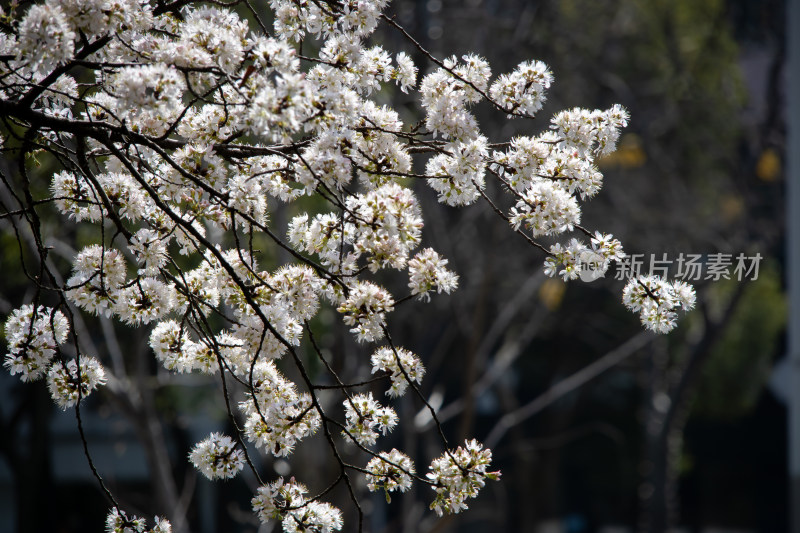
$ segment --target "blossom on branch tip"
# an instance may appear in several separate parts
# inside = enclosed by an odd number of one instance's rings
[[[458,287],[458,275],[445,268],[449,261],[443,258],[431,248],[427,248],[416,254],[409,262],[408,267],[410,280],[408,285],[412,295],[419,295],[419,299],[429,300],[429,292],[434,289],[439,293],[444,292],[448,294]]]
[[[398,420],[397,414],[391,407],[382,407],[378,402],[374,400],[371,393],[365,394],[358,394],[344,400],[343,404],[345,408],[346,421],[344,435],[354,440],[363,446],[370,446],[375,444],[378,436],[378,431],[385,435],[394,428]]]
[[[108,86],[112,95],[116,97],[117,111],[122,118],[143,112],[167,115],[173,110],[179,107],[182,94],[185,89],[184,79],[176,69],[163,64],[154,64],[122,68],[110,78]]]
[[[418,356],[403,348],[382,347],[375,351],[371,357],[372,369],[373,374],[380,371],[389,372],[392,385],[386,393],[389,397],[398,397],[403,395],[411,381],[420,384],[426,370]]]
[[[412,60],[411,57],[404,52],[399,52],[396,56],[396,60],[397,66],[392,76],[400,87],[402,92],[406,93],[416,85],[417,69]]]
[[[445,146],[446,153],[439,154],[430,159],[426,166],[427,184],[439,194],[438,198],[441,203],[452,206],[464,206],[472,204],[478,200],[485,185],[485,180],[484,176],[487,165],[488,148],[486,138],[480,135],[465,142],[456,141],[449,143]]]
[[[107,533],[172,533],[172,528],[170,522],[165,518],[156,515],[154,522],[155,522],[153,529],[146,530],[146,519],[135,516],[129,518],[125,512],[115,506],[109,513],[106,518],[106,529]]]
[[[638,276],[629,280],[623,291],[623,302],[631,311],[639,313],[642,324],[648,329],[658,333],[667,333],[677,326],[677,309],[688,311],[695,307],[696,295],[693,287],[685,282],[681,281],[668,282],[659,276]]]
[[[486,472],[492,458],[491,451],[475,440],[467,440],[464,447],[460,446],[454,450],[448,451],[430,464],[430,472],[425,476],[433,483],[432,488],[436,493],[436,497],[429,507],[440,516],[446,513],[455,514],[467,508],[466,500],[477,496],[479,491],[485,484],[485,479],[498,480],[500,476],[500,471]]]
[[[306,499],[307,488],[293,479],[286,481],[280,476],[276,481],[260,486],[251,502],[254,511],[262,523],[266,523],[272,520],[281,520],[284,532],[291,533],[310,531],[325,533],[341,530],[342,526],[342,516],[340,510],[328,503]]]
[[[195,365],[194,357],[198,347],[178,323],[172,320],[166,320],[159,323],[152,331],[149,343],[155,354],[157,359],[161,361],[166,369],[175,371],[179,373],[190,372]]]
[[[576,199],[566,191],[550,182],[542,179],[531,184],[511,210],[509,220],[513,228],[517,230],[523,225],[529,229],[534,237],[538,237],[546,235],[557,235],[566,231],[571,231],[575,225],[580,223],[580,209]]]
[[[370,282],[364,281],[355,283],[350,289],[346,300],[336,309],[345,316],[342,317],[345,324],[353,327],[350,331],[356,335],[359,341],[373,341],[382,339],[386,313],[393,311],[394,307],[394,298],[383,288]]]
[[[65,366],[61,361],[57,361],[48,369],[47,384],[52,398],[63,410],[76,405],[79,399],[85,398],[97,387],[106,383],[106,377],[104,369],[96,359],[85,356],[81,356],[77,364],[75,359],[69,360]]]
[[[244,465],[244,455],[235,442],[229,437],[213,431],[207,438],[196,444],[189,455],[189,459],[198,470],[209,479],[227,479],[236,476]]]
[[[7,368],[11,375],[21,374],[20,379],[24,381],[33,381],[42,377],[47,371],[49,365],[56,352],[57,345],[65,342],[69,332],[69,324],[62,311],[40,306],[34,311],[33,305],[26,305],[18,309],[14,310],[6,322],[4,330],[8,349],[3,365]]]
[[[521,63],[511,74],[502,74],[492,85],[489,93],[493,100],[497,103],[512,116],[516,113],[531,116],[540,110],[546,98],[544,93],[551,85],[553,77],[548,67],[540,61],[529,61]]]
[[[71,59],[74,53],[77,35],[70,24],[69,20],[63,9],[55,1],[42,4],[32,5],[19,24],[17,46],[17,59],[30,63],[32,69],[46,72]]]
[[[240,402],[239,407],[246,418],[244,432],[247,439],[263,450],[276,456],[288,456],[300,440],[315,433],[321,422],[319,413],[313,405],[311,397],[308,393],[298,393],[294,384],[279,372],[273,361],[259,361],[252,368],[252,381],[249,373],[245,376],[252,384],[252,391],[245,401]]]
[[[74,261],[72,276],[67,281],[68,288],[66,295],[77,306],[93,314],[101,314],[109,316],[116,305],[126,277],[126,268],[123,256],[115,249],[105,249],[98,245],[91,245],[79,252]]]
[[[368,462],[366,468],[368,472],[366,476],[368,489],[373,492],[381,489],[385,491],[387,502],[390,502],[389,492],[397,491],[406,492],[411,486],[412,480],[411,476],[415,474],[414,464],[409,457],[396,449],[393,449],[389,452],[382,452]]]
[[[109,533],[142,533],[145,531],[146,523],[144,518],[133,516],[129,518],[125,512],[116,507],[108,513],[106,520],[106,531]]]

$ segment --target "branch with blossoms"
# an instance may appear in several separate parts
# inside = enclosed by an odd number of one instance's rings
[[[423,180],[446,206],[461,207],[484,202],[509,226],[546,255],[544,273],[568,280],[599,277],[626,254],[617,238],[581,227],[581,202],[599,193],[603,178],[594,160],[613,151],[629,114],[618,104],[607,110],[573,109],[557,113],[546,132],[491,144],[481,131],[471,108],[485,101],[510,119],[526,120],[540,111],[554,77],[544,62],[528,61],[493,79],[489,63],[476,55],[436,59],[382,11],[387,2],[269,0],[274,22],[271,35],[248,1],[209,7],[190,1],[152,4],[143,0],[50,0],[0,13],[10,22],[0,34],[0,100],[4,155],[19,162],[20,174],[1,176],[14,202],[0,214],[16,228],[28,224],[36,238],[40,270],[28,274],[36,288],[34,300],[16,309],[6,321],[6,370],[25,381],[46,380],[53,399],[63,410],[77,405],[108,380],[102,354],[87,354],[75,334],[74,313],[113,318],[131,327],[148,328],[150,349],[166,371],[217,376],[235,435],[212,433],[190,451],[189,461],[208,479],[230,479],[248,468],[260,485],[251,501],[254,514],[263,521],[280,520],[286,532],[341,530],[343,512],[321,499],[337,485],[344,484],[363,525],[358,475],[370,491],[403,492],[418,481],[436,492],[431,507],[437,514],[459,513],[498,472],[490,472],[491,452],[474,439],[451,450],[433,408],[418,388],[426,372],[419,357],[391,340],[387,325],[394,308],[456,290],[459,277],[447,268],[448,260],[431,247],[420,250],[425,219],[411,184]],[[383,382],[390,401],[411,388],[435,420],[443,450],[423,477],[405,452],[379,449],[379,441],[399,423],[396,412],[361,389]],[[339,473],[317,497],[296,479],[263,482],[251,453],[284,457],[321,429]],[[677,308],[691,309],[695,294],[689,285],[645,276],[626,285],[622,299],[648,329],[664,333],[675,327]],[[341,380],[314,339],[311,322],[325,306],[337,312],[358,343],[376,343],[369,376]],[[406,52],[391,53],[366,41],[382,21],[396,30],[436,68],[419,81],[419,102],[426,119],[417,127],[406,127],[394,110],[372,98],[392,82],[407,94],[416,88],[418,68]],[[54,212],[91,234],[94,241],[77,251],[65,282],[48,265],[40,213]],[[112,507],[107,520],[108,531],[146,531],[144,519],[129,517],[107,490]],[[53,164],[48,193],[26,171],[38,158]],[[277,268],[264,268],[264,245],[286,251],[292,262]],[[408,293],[396,297],[378,280],[407,275]],[[326,385],[310,374],[308,356],[320,358],[333,385]],[[279,204],[295,204],[294,215],[284,228],[270,217]],[[353,444],[371,459],[364,467],[347,462],[343,450]],[[341,409],[330,408],[319,399],[322,389],[341,394]],[[285,357],[302,378],[295,384],[275,363]],[[577,230],[589,239],[543,244]],[[254,30],[233,8],[252,14],[260,26]],[[428,156],[424,169],[415,169],[412,153]],[[170,531],[169,521],[156,517],[154,532]],[[315,42],[317,54],[299,53],[302,42]],[[60,349],[73,336],[74,355]],[[490,193],[485,180],[496,180],[498,193]],[[313,351],[301,349],[305,330]]]

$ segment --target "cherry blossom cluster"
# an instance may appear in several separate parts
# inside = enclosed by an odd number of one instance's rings
[[[300,215],[291,221],[289,237],[292,243],[308,253],[316,254],[324,265],[351,274],[363,255],[366,259],[368,268],[372,273],[384,268],[400,269],[405,268],[410,251],[420,243],[422,224],[421,214],[415,197],[412,191],[395,183],[388,183],[364,194],[353,195],[346,199],[344,221],[332,213],[318,214],[310,222],[307,215]],[[342,244],[352,247],[343,257],[341,252]]]
[[[283,477],[279,477],[276,481],[263,485],[257,489],[256,495],[252,500],[252,508],[260,520],[265,523],[277,519],[282,521],[282,525],[285,532],[311,531],[328,532],[342,530],[342,517],[340,511],[328,503],[309,500],[306,496],[308,491],[306,487],[292,479],[286,482]]]
[[[180,373],[187,373],[196,369],[208,373],[214,373],[218,368],[215,360],[211,361],[214,352],[205,349],[204,344],[192,341],[186,331],[182,331],[179,323],[173,320],[165,320],[160,322],[152,331],[149,344],[158,360],[163,364],[166,369]]]
[[[105,384],[107,380],[104,368],[97,359],[83,355],[76,359],[63,360],[54,356],[60,351],[58,346],[66,342],[70,328],[68,320],[60,310],[39,306],[26,305],[12,312],[5,325],[5,334],[9,351],[4,360],[4,365],[12,375],[20,374],[21,381],[34,381],[46,376],[47,387],[54,402],[63,409],[76,405],[79,400],[86,397],[99,386]]]
[[[47,385],[51,395],[57,405],[63,409],[76,405],[80,399],[87,396],[100,385],[104,385],[107,380],[104,368],[96,358],[82,356],[78,359],[71,359],[65,364],[60,361],[55,361],[49,368],[47,378]]]
[[[388,372],[391,382],[391,387],[386,391],[386,395],[393,397],[402,396],[406,391],[410,382],[420,383],[425,374],[425,369],[419,357],[404,348],[399,348],[382,347],[375,351],[371,357],[372,373]]]
[[[59,345],[66,341],[69,333],[69,323],[61,311],[41,306],[35,309],[32,305],[26,305],[13,311],[5,323],[5,338],[8,345],[8,353],[5,358],[4,365],[12,375],[20,374],[21,381],[34,381],[45,375]]]
[[[343,433],[363,446],[369,446],[374,445],[378,437],[378,431],[385,435],[394,428],[398,420],[397,413],[390,407],[384,407],[374,400],[371,393],[359,394],[344,400],[346,422]]]
[[[604,276],[613,261],[619,261],[625,258],[626,254],[622,250],[621,243],[611,235],[596,232],[590,241],[591,247],[574,238],[564,247],[559,242],[550,247],[551,256],[545,260],[545,274],[552,277],[558,273],[565,281],[580,278],[590,281]]]
[[[485,484],[486,479],[495,480],[499,479],[500,472],[487,472],[492,456],[491,452],[475,440],[465,441],[465,446],[447,452],[432,462],[427,478],[433,483],[432,487],[436,493],[436,497],[430,506],[440,517],[445,513],[457,513],[468,508],[466,503],[467,499],[476,497],[479,491]]]
[[[106,531],[109,533],[172,533],[172,527],[169,521],[162,517],[156,516],[154,522],[153,528],[147,530],[145,518],[134,516],[129,518],[125,512],[115,506],[106,517]]]
[[[189,455],[190,462],[203,474],[210,480],[231,478],[237,475],[244,465],[244,456],[242,451],[238,449],[235,442],[228,436],[213,432],[207,438],[196,444]]]
[[[246,437],[258,447],[276,456],[287,456],[292,452],[298,441],[315,433],[320,425],[320,416],[318,411],[313,408],[311,395],[307,393],[298,393],[294,384],[281,374],[271,360],[255,364],[252,373],[252,391],[248,400],[240,403],[240,409],[246,417],[244,432]]]
[[[383,329],[385,325],[386,313],[394,310],[394,299],[387,290],[369,281],[363,281],[350,288],[349,294],[336,309],[343,315],[343,322],[347,325],[352,327],[350,331],[357,335],[359,341],[373,341],[380,340],[384,335]]]
[[[429,292],[434,289],[439,293],[444,292],[448,294],[458,287],[458,275],[447,269],[448,260],[443,258],[433,248],[426,248],[414,256],[409,262],[408,267],[410,280],[408,285],[413,295],[418,295],[419,300],[430,300]]]
[[[642,324],[651,330],[660,333],[666,333],[675,327],[677,320],[677,310],[681,309],[685,311],[691,310],[695,305],[696,297],[694,289],[687,283],[679,280],[670,282],[658,276],[648,275],[630,279],[623,290],[623,302],[631,311],[639,313]]]
[[[517,113],[525,115],[532,115],[540,110],[545,100],[544,92],[549,88],[553,80],[553,76],[546,64],[540,61],[530,61],[521,63],[511,74],[502,74],[491,86],[489,93],[492,99],[511,114]]]
[[[393,448],[390,452],[383,452],[369,461],[366,467],[368,473],[366,474],[367,484],[370,491],[384,490],[388,502],[391,502],[389,493],[394,491],[405,492],[412,486],[412,476],[415,472],[414,464],[407,455]]]

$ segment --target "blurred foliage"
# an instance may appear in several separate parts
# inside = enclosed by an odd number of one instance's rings
[[[643,250],[657,246],[686,250],[690,243],[702,241],[704,246],[712,245],[720,233],[739,234],[741,219],[719,217],[721,192],[742,194],[733,184],[740,163],[738,149],[743,130],[739,119],[747,98],[739,63],[739,50],[728,16],[725,0],[642,0],[610,1],[568,0],[542,3],[542,19],[549,27],[536,26],[531,37],[553,68],[556,82],[550,96],[556,106],[607,106],[619,101],[631,111],[631,124],[618,152],[604,166],[610,191],[617,184],[624,192],[617,195],[615,208],[628,204],[624,224],[617,222],[613,232],[623,238],[629,249]],[[687,228],[702,228],[699,232],[687,233]],[[629,179],[642,177],[635,184]],[[610,202],[601,196],[599,202]]]
[[[775,265],[768,265],[760,271],[758,280],[738,282],[733,280],[712,287],[718,292],[730,294],[735,283],[747,283],[744,293],[720,340],[705,364],[693,407],[695,415],[724,419],[744,416],[752,411],[769,376],[776,350],[786,323],[788,303],[780,282],[780,274]]]

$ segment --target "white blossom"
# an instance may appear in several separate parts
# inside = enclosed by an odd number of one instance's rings
[[[272,361],[258,362],[253,368],[252,379],[249,375],[245,378],[252,383],[253,392],[250,398],[240,403],[239,407],[246,417],[245,428],[245,436],[257,446],[276,456],[288,456],[300,440],[315,433],[320,424],[319,414],[313,406],[309,393],[298,393],[295,386],[280,373]]]
[[[291,533],[305,531],[312,531],[324,533],[341,530],[342,526],[342,520],[341,511],[326,502],[310,501],[306,498],[307,488],[293,479],[286,482],[283,477],[279,477],[276,481],[260,486],[251,502],[254,511],[262,522],[266,523],[272,520],[282,520],[284,532]]]
[[[182,93],[185,87],[184,79],[177,70],[163,64],[155,64],[121,68],[108,82],[113,95],[117,98],[117,110],[122,117],[146,113],[169,115],[171,111],[179,106]]]
[[[144,533],[146,530],[146,519],[135,516],[130,517],[123,511],[115,506],[108,514],[106,520],[106,531],[109,533]],[[154,520],[154,527],[148,530],[147,533],[171,533],[172,529],[170,522],[165,518],[156,516]]]
[[[18,49],[17,55],[19,59],[28,62],[33,70],[49,71],[58,65],[66,62],[74,55],[76,35],[67,16],[57,2],[49,2],[42,4],[33,4],[19,24],[17,45]]]
[[[211,480],[218,479],[226,479],[235,477],[244,465],[244,455],[242,450],[238,449],[236,444],[230,437],[213,431],[207,438],[196,444],[190,453],[189,458],[193,465],[204,475]]]
[[[105,371],[98,361],[92,357],[81,356],[77,364],[75,359],[70,359],[65,366],[60,360],[53,363],[48,372],[47,383],[52,399],[63,409],[76,405],[79,399],[85,398],[97,387],[106,383]]]
[[[92,245],[83,249],[77,256],[74,263],[72,276],[67,280],[67,297],[79,307],[91,313],[109,315],[112,309],[118,302],[118,297],[126,278],[126,269],[123,257],[116,249],[104,249],[97,245]]]
[[[384,326],[386,313],[392,311],[394,307],[394,299],[386,290],[370,282],[363,281],[350,288],[349,293],[345,300],[337,309],[344,317],[344,323],[352,327],[351,332],[357,335],[358,341],[375,341],[383,337],[382,327]]]
[[[658,276],[649,276],[638,276],[630,279],[623,290],[623,302],[631,311],[639,313],[642,324],[648,329],[658,333],[669,333],[677,324],[677,309],[688,311],[694,308],[696,298],[694,288],[682,281],[669,282]]]
[[[189,10],[181,27],[180,43],[186,48],[193,48],[195,52],[191,65],[197,67],[217,66],[227,74],[232,74],[242,61],[244,57],[244,45],[248,30],[247,23],[239,18],[233,11],[204,6]]]
[[[392,385],[386,394],[391,397],[397,397],[403,395],[411,381],[419,384],[424,376],[425,369],[419,357],[407,350],[399,347],[395,349],[388,347],[382,347],[375,351],[371,357],[372,373],[382,371],[389,372]]]
[[[69,323],[61,311],[42,306],[38,306],[35,311],[33,305],[26,305],[14,310],[6,322],[4,330],[6,341],[8,345],[8,353],[5,357],[4,365],[12,375],[20,374],[21,381],[33,381],[42,377],[46,372],[49,364],[56,352],[57,346],[65,342],[69,332]]]
[[[160,268],[164,267],[169,259],[167,247],[168,242],[161,238],[156,231],[147,228],[142,228],[133,235],[130,241],[129,248],[137,258],[137,262],[143,266],[138,272],[141,275],[153,276],[157,274]]]
[[[135,516],[130,517],[123,511],[116,507],[114,507],[107,516],[106,521],[106,531],[109,533],[144,533],[146,526],[145,519]]]
[[[389,452],[382,452],[368,462],[366,468],[368,472],[366,476],[368,489],[373,492],[383,488],[386,494],[387,502],[390,501],[389,492],[399,491],[404,492],[410,488],[412,483],[411,476],[415,474],[414,464],[409,457],[396,449],[393,449]]]
[[[394,183],[389,183],[364,195],[351,196],[346,203],[352,216],[354,249],[358,254],[366,254],[370,270],[374,272],[381,268],[390,267],[399,269],[404,267],[410,250],[420,242],[423,223],[420,210],[415,197],[411,190]]]
[[[510,113],[516,113],[531,116],[540,110],[546,98],[544,93],[551,85],[553,77],[548,67],[540,61],[530,61],[521,63],[511,74],[502,74],[492,85],[489,93],[493,100]]]
[[[451,206],[457,206],[470,205],[479,199],[485,184],[484,175],[486,167],[486,156],[488,155],[487,140],[484,136],[476,136],[465,142],[452,142],[445,146],[445,153],[439,154],[430,159],[426,167],[426,175],[430,177],[427,181],[428,185],[438,193],[439,201]]]
[[[404,93],[408,93],[408,91],[416,85],[416,79],[418,70],[410,56],[404,52],[399,52],[396,56],[396,60],[397,66],[393,74],[393,77]]]
[[[436,491],[436,497],[430,506],[439,516],[458,513],[467,508],[466,500],[477,496],[478,492],[485,484],[486,479],[495,480],[499,479],[500,472],[486,472],[492,457],[491,452],[475,440],[465,441],[465,446],[447,452],[432,462],[430,466],[430,471],[426,476],[433,484],[432,488]]]
[[[306,500],[304,496],[307,492],[307,488],[303,485],[298,483],[293,479],[287,483],[283,477],[279,477],[276,481],[263,485],[257,489],[256,496],[254,496],[251,502],[254,511],[262,522],[267,522],[274,519],[279,519],[282,513],[293,508],[298,508],[302,507]]]
[[[385,435],[397,425],[398,418],[394,410],[389,407],[384,407],[374,400],[371,393],[355,395],[351,398],[345,399],[343,403],[345,409],[346,421],[343,433],[363,446],[369,446],[374,445],[378,437],[378,431]]]
[[[122,321],[132,325],[147,324],[170,313],[175,306],[176,302],[175,287],[154,277],[146,277],[134,281],[128,286],[120,290],[116,296],[116,301],[112,309],[119,316]]]
[[[152,331],[149,343],[159,361],[161,361],[168,370],[173,370],[179,373],[190,372],[195,365],[195,357],[198,347],[189,337],[188,333],[176,322],[172,320],[166,320],[159,323]]]
[[[523,193],[521,198],[511,210],[509,220],[514,229],[518,229],[523,225],[529,229],[534,237],[546,235],[556,235],[573,229],[575,225],[580,223],[580,209],[576,199],[566,191],[560,187],[547,180],[537,180]]]
[[[434,289],[439,293],[444,292],[448,294],[458,287],[458,276],[446,268],[448,261],[431,248],[427,248],[416,254],[409,262],[408,267],[410,280],[408,285],[413,295],[419,295],[419,299],[429,299],[429,292]]]
[[[289,513],[283,518],[282,525],[285,533],[301,533],[309,531],[313,531],[323,533],[329,533],[333,531],[338,531],[342,529],[342,518],[341,511],[329,503],[312,501],[307,503],[302,508]]]
[[[552,120],[552,127],[557,133],[560,139],[567,147],[577,149],[580,155],[587,156],[593,151],[602,156],[614,151],[619,134],[619,128],[626,126],[629,116],[627,111],[618,104],[605,111],[576,108],[558,113]]]
[[[59,5],[75,26],[87,34],[103,35],[112,32],[130,29],[145,29],[153,24],[152,8],[149,2],[138,0],[60,0]]]

